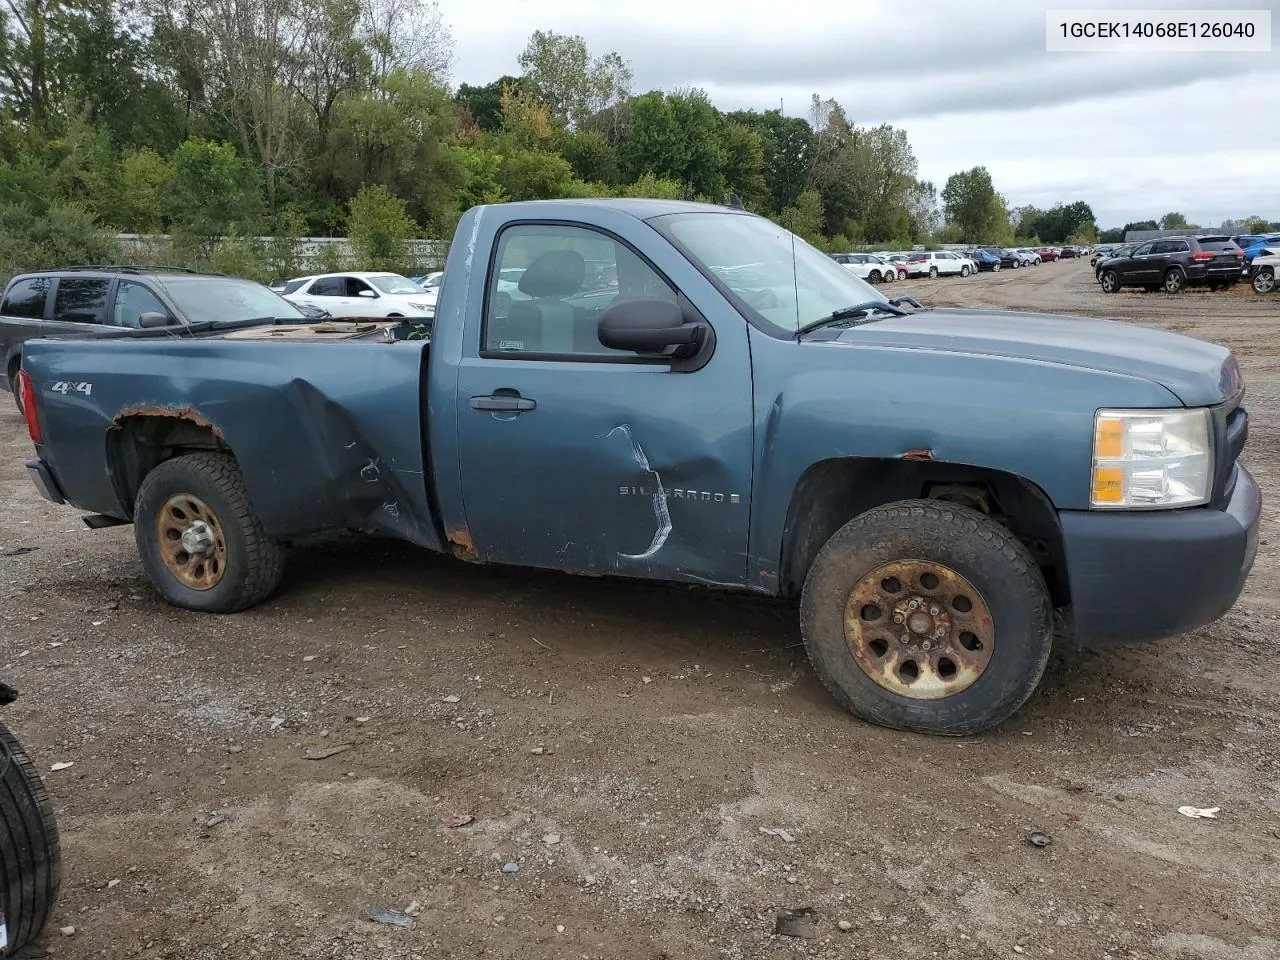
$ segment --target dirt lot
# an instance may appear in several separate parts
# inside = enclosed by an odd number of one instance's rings
[[[64,829],[65,893],[47,946],[59,957],[327,957],[714,958],[811,956],[873,959],[1015,957],[1272,960],[1280,955],[1280,515],[1268,501],[1261,553],[1243,600],[1225,620],[1191,636],[1107,655],[1059,655],[1027,708],[996,733],[953,741],[872,729],[837,710],[806,666],[793,607],[693,590],[468,566],[380,542],[298,551],[279,598],[229,619],[185,613],[159,603],[141,575],[129,527],[88,532],[72,510],[41,502],[20,467],[30,443],[6,396],[0,416],[0,548],[33,547],[35,552],[0,557],[0,673],[25,695],[6,715],[45,772]],[[1269,496],[1280,490],[1280,299],[1247,292],[1101,295],[1082,261],[893,287],[935,304],[1013,306],[1122,317],[1224,342],[1238,351],[1248,384],[1253,433],[1245,457]],[[776,907],[814,907],[816,939],[774,937]],[[412,930],[363,920],[368,908],[413,906]],[[1182,804],[1223,808],[1218,821],[1180,817]],[[304,759],[305,750],[350,744],[352,749],[323,760]],[[1053,835],[1046,849],[1026,842],[1032,828]],[[445,827],[448,814],[473,815],[470,827]]]

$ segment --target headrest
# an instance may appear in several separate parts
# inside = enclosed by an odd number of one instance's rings
[[[520,278],[517,289],[531,298],[563,298],[580,292],[585,279],[585,261],[580,253],[570,250],[550,250],[537,257]]]

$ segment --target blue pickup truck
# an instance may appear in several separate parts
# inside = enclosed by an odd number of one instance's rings
[[[216,336],[64,342],[28,340],[20,380],[36,455],[28,472],[45,498],[90,511],[89,526],[132,522],[145,574],[172,604],[222,614],[259,604],[279,586],[289,543],[317,532],[350,529],[388,535],[471,561],[709,585],[798,599],[802,634],[816,671],[839,703],[870,722],[941,735],[978,732],[1012,715],[1039,683],[1055,635],[1098,646],[1177,635],[1221,617],[1237,599],[1254,559],[1261,502],[1256,482],[1237,461],[1248,432],[1240,371],[1229,350],[1210,343],[1109,320],[928,307],[884,295],[776,224],[736,208],[647,200],[568,200],[481,206],[464,214],[451,247],[430,339],[335,332],[340,325],[236,329]]]

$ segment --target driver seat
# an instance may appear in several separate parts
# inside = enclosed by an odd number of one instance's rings
[[[548,250],[537,257],[524,272],[518,283],[518,289],[531,299],[513,302],[500,329],[500,342],[523,344],[516,348],[519,352],[554,354],[573,354],[575,350],[575,308],[563,300],[581,291],[586,275],[585,259],[578,252],[566,249]]]

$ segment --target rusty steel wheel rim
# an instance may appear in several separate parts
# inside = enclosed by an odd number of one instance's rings
[[[187,494],[179,494],[169,498],[159,512],[157,519],[157,541],[166,567],[179,582],[192,590],[205,591],[217,586],[225,572],[227,551],[225,538],[216,513],[200,498]]]
[[[934,700],[957,695],[977,681],[990,663],[995,643],[994,622],[985,599],[963,576],[942,563],[920,560],[905,560],[884,564],[867,573],[852,589],[845,608],[844,623],[845,636],[857,664],[870,679],[891,692],[911,699]]]

